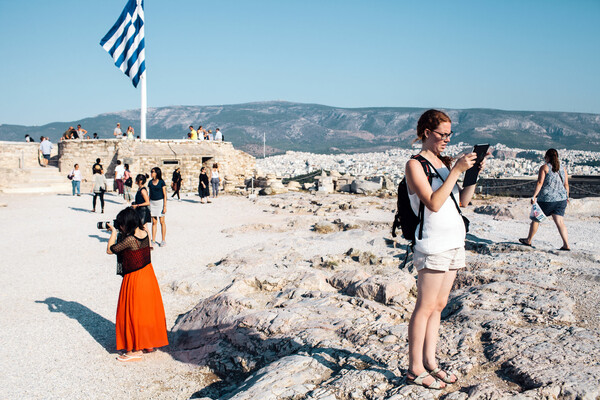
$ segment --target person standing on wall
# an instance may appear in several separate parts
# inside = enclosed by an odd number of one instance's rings
[[[538,175],[538,179],[534,193],[531,199],[531,204],[537,203],[546,216],[551,216],[558,229],[560,235],[564,245],[558,250],[565,251],[570,251],[567,228],[564,222],[564,215],[568,201],[569,193],[568,173],[564,167],[561,168],[558,153],[556,149],[550,148],[545,154],[544,159],[545,163],[540,169]],[[527,246],[531,246],[532,240],[537,231],[539,226],[539,222],[532,220],[530,226],[528,237],[519,239],[520,243]]]
[[[165,182],[162,179],[162,171],[158,166],[151,169],[151,178],[152,178],[148,184],[148,188],[150,196],[150,209],[152,220],[152,245],[156,244],[157,225],[160,220],[162,240],[160,244],[161,247],[166,246],[166,228],[165,217],[167,209],[167,191]]]
[[[117,160],[117,165],[115,168],[115,176],[114,176],[119,196],[124,194],[124,183],[123,179],[125,171],[125,167],[122,164],[120,160]]]
[[[189,127],[190,133],[190,139],[193,140],[197,140],[198,138],[198,134],[196,130],[194,130],[193,126],[190,125]]]
[[[88,131],[82,128],[81,124],[78,124],[77,127],[77,134],[79,139],[86,139],[86,134],[87,136]]]
[[[121,139],[123,136],[120,123],[117,123],[116,127],[113,132],[113,134],[116,139]]]
[[[198,128],[197,133],[198,139],[199,141],[203,141],[205,140],[205,136],[206,132],[203,128],[201,124]]]
[[[215,133],[215,137],[214,140],[217,141],[223,141],[223,136],[220,130],[220,128],[217,128]]]

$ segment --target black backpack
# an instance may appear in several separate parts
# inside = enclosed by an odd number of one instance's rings
[[[424,204],[420,201],[419,210],[419,215],[415,215],[410,204],[408,189],[405,176],[398,185],[397,205],[397,209],[392,227],[392,237],[397,237],[396,230],[399,226],[402,231],[402,236],[407,240],[411,242],[411,248],[414,244],[416,239],[415,234],[416,229],[419,223],[423,221],[424,213]],[[435,174],[431,172],[428,161],[418,153],[417,155],[410,157],[419,161],[427,177],[430,185]],[[422,232],[423,226],[422,222],[419,231],[419,239],[422,239]]]

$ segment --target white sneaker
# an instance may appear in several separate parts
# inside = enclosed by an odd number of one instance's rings
[[[166,246],[166,241],[162,241],[159,245],[161,246],[159,247],[163,247]]]

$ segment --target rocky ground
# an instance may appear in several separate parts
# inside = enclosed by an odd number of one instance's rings
[[[87,387],[87,398],[115,397],[285,400],[306,399],[596,399],[600,397],[600,247],[596,239],[600,217],[600,200],[588,199],[574,200],[568,208],[566,220],[574,251],[559,252],[560,238],[552,222],[543,223],[531,249],[518,244],[517,239],[527,234],[529,205],[526,200],[499,198],[475,200],[465,213],[472,221],[467,240],[467,268],[461,271],[443,316],[439,354],[441,364],[455,372],[461,380],[440,392],[405,384],[404,376],[407,368],[407,324],[414,306],[416,277],[410,259],[404,269],[405,242],[391,238],[389,231],[396,199],[348,195],[317,195],[290,193],[253,199],[226,197],[210,205],[199,205],[193,196],[180,203],[169,202],[169,246],[153,251],[153,260],[164,298],[172,344],[138,365],[115,365],[113,335],[114,308],[118,287],[117,277],[108,283],[110,294],[89,285],[86,274],[77,273],[68,282],[84,287],[79,291],[54,282],[55,272],[47,275],[56,292],[67,291],[60,296],[24,276],[20,284],[27,287],[4,292],[2,304],[13,333],[24,331],[30,322],[35,328],[20,338],[2,332],[2,372],[9,374],[11,388],[0,389],[9,398],[27,389],[26,376],[10,371],[9,358],[19,353],[32,357],[31,344],[16,352],[26,342],[63,335],[79,350],[62,350],[64,357],[43,344],[36,363],[17,361],[18,367],[37,366],[58,369],[56,376],[69,372],[77,379],[58,378],[29,391],[29,398],[59,398]],[[91,329],[70,304],[67,319],[48,318],[48,309],[60,309],[51,298],[68,299],[96,310],[105,329]],[[27,318],[13,310],[31,292],[44,304],[28,305],[36,319]],[[13,197],[0,200],[9,206],[0,209],[1,222],[15,224],[7,212],[21,206]],[[3,253],[19,242],[19,234],[1,244]],[[5,282],[20,271],[3,269]],[[57,208],[54,198],[38,197]],[[95,373],[77,370],[88,365]],[[67,265],[72,252],[64,252]]]

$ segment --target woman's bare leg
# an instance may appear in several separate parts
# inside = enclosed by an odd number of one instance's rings
[[[166,228],[165,217],[163,216],[161,217],[160,218],[161,230],[162,240],[164,243],[166,236]]]
[[[418,292],[416,305],[410,320],[409,327],[409,372],[418,376],[425,371],[423,356],[425,343],[428,330],[429,321],[437,308],[438,298],[444,284],[445,276],[446,272],[422,269],[418,274],[417,288]],[[429,385],[433,383],[435,378],[429,377],[424,380],[424,385]],[[439,328],[439,315],[437,325]]]
[[[156,239],[157,228],[158,218],[156,217],[152,217],[152,241],[155,242],[156,242],[155,237]]]
[[[531,244],[532,242],[532,240],[537,231],[539,226],[539,222],[535,221],[531,221],[529,232],[527,239],[528,243]]]
[[[553,214],[552,217],[558,229],[560,235],[563,241],[563,248],[568,249],[570,248],[568,241],[568,234],[566,226],[564,223],[564,220],[562,216],[557,215]]]
[[[439,336],[439,330],[441,315],[442,311],[445,307],[457,273],[457,270],[451,270],[444,273],[444,278],[436,300],[435,308],[428,321],[426,331],[423,352],[423,364],[428,370],[432,370],[438,366],[436,359],[436,349]]]

